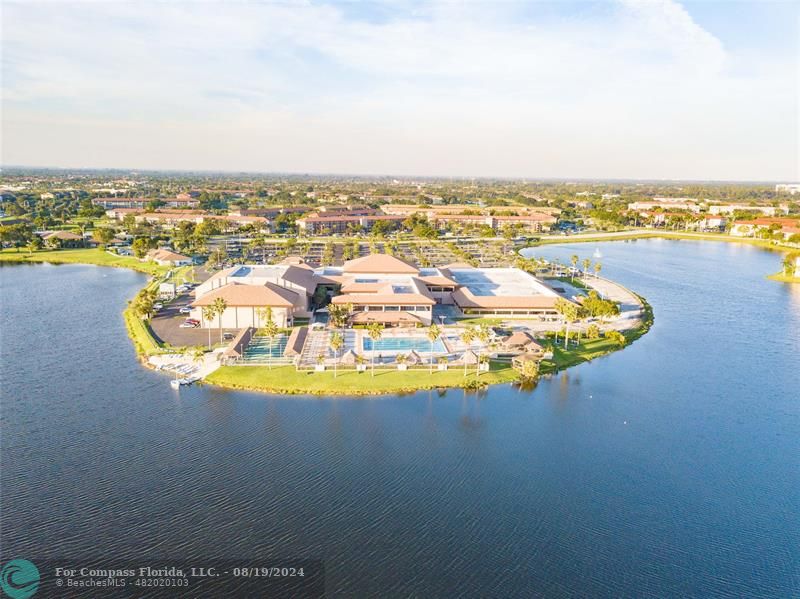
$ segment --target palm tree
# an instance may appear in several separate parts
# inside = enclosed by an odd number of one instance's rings
[[[433,348],[434,344],[441,336],[442,332],[439,326],[433,323],[429,328],[427,334],[428,339],[430,342],[430,346],[429,373],[432,374],[433,368]]]
[[[795,265],[796,263],[794,258],[790,255],[786,255],[783,260],[782,264],[783,268],[783,271],[786,276],[793,276],[795,269]]]
[[[220,335],[220,344],[223,340],[223,333],[222,328],[221,317],[227,308],[227,302],[223,298],[217,297],[214,301],[212,305],[218,320]]]
[[[368,325],[367,330],[369,338],[373,341],[373,345],[371,353],[371,373],[374,378],[374,365],[375,345],[381,338],[383,333],[384,327],[383,323],[373,322]]]
[[[575,273],[576,268],[577,270],[577,265],[579,261],[579,256],[577,255],[572,255],[570,259],[572,267],[571,274],[571,278],[574,283]]]
[[[591,259],[585,258],[582,262],[584,276],[586,276],[590,267],[591,263]]]
[[[271,370],[273,338],[279,333],[279,328],[275,322],[271,319],[266,322],[263,328],[265,334],[269,340],[269,346],[268,365]]]
[[[338,352],[342,347],[344,343],[344,339],[341,333],[336,331],[331,334],[329,341],[329,346],[334,352],[334,378],[338,377],[337,376]]]
[[[214,306],[206,306],[202,308],[202,319],[210,323],[214,318],[216,316],[216,312]],[[208,343],[208,347],[211,351],[211,326],[208,326],[208,336],[209,338]]]
[[[598,277],[600,272],[602,268],[602,266],[598,261],[594,266],[595,277]]]
[[[576,320],[579,316],[578,307],[574,304],[562,298],[558,298],[555,303],[555,308],[562,316],[566,325],[566,332],[564,342],[564,347],[567,347],[569,339],[569,332],[570,324]]]
[[[346,325],[348,316],[352,309],[352,305],[332,304],[328,307],[330,321],[334,328],[342,328]]]
[[[471,343],[475,340],[475,332],[472,328],[467,328],[461,333],[460,338],[466,347],[464,354],[464,377],[468,376],[467,375],[467,371],[466,352],[469,351]]]
[[[272,307],[268,306],[266,307],[257,309],[256,312],[258,317],[262,323],[269,322],[273,321],[273,314]]]
[[[482,346],[479,357],[478,364],[477,376],[480,376],[480,370],[483,354],[483,350],[487,345],[490,339],[491,335],[488,326],[482,323],[478,328],[474,336],[481,342]]]

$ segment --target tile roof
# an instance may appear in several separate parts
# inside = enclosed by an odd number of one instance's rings
[[[406,262],[395,257],[384,254],[371,254],[367,256],[350,260],[344,263],[343,268],[343,273],[371,273],[394,274],[418,274],[418,268]]]
[[[275,307],[290,307],[294,305],[298,297],[296,293],[271,283],[263,285],[253,285],[229,283],[203,295],[192,303],[193,307],[211,306],[218,297],[224,299],[229,307],[243,306],[252,307],[268,306]]]

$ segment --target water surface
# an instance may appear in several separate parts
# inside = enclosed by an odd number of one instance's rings
[[[0,267],[2,422],[2,529],[4,550],[19,556],[302,557],[325,559],[329,596],[608,596],[790,597],[800,595],[800,289],[763,279],[779,268],[780,256],[744,245],[649,240],[544,248],[541,253],[567,261],[573,252],[587,258],[600,247],[604,272],[648,298],[657,316],[651,332],[627,349],[545,380],[533,392],[502,385],[476,395],[458,390],[362,399],[286,398],[197,387],[174,392],[165,377],[139,366],[124,330],[120,311],[146,279],[133,272],[84,265]]]

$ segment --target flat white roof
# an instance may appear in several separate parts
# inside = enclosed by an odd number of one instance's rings
[[[468,288],[471,293],[476,296],[536,296],[540,295],[557,296],[558,294],[528,273],[516,268],[473,268],[469,269],[449,269],[458,284]]]

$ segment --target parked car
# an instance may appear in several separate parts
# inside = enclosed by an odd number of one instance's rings
[[[223,334],[223,339],[226,340],[231,340],[235,337],[234,333],[228,332],[227,332]]]
[[[199,321],[192,319],[188,319],[179,325],[180,328],[196,328],[200,326],[200,325]]]

